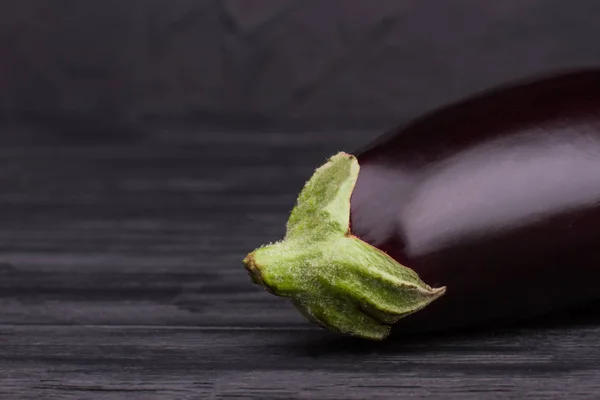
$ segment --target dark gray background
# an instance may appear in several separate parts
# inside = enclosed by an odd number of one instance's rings
[[[0,3],[0,109],[8,119],[19,118],[32,122],[33,117],[62,122],[58,117],[89,118],[126,134],[128,128],[156,128],[158,121],[187,121],[202,126],[249,129],[383,129],[434,106],[505,81],[557,69],[600,63],[599,1],[530,0],[526,1],[432,0],[325,0],[116,0],[94,1],[66,0],[23,0]]]
[[[344,339],[309,324],[287,303],[252,285],[240,261],[255,246],[282,238],[286,218],[304,181],[329,155],[361,146],[385,129],[442,103],[505,81],[562,68],[597,64],[600,60],[600,1],[440,1],[111,0],[99,1],[19,0],[0,3],[0,399],[194,399],[249,398],[263,399],[512,398],[590,399],[600,391],[600,325],[594,308],[574,318],[562,316],[540,323],[446,336],[401,338],[373,344]]]

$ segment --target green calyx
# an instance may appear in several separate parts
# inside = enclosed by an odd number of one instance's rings
[[[287,231],[284,240],[258,248],[247,256],[243,261],[254,282],[262,285],[271,293],[291,299],[300,312],[310,320],[333,331],[374,340],[384,339],[390,333],[390,325],[402,318],[421,309],[445,293],[445,287],[432,288],[423,282],[414,271],[400,264],[385,253],[352,235],[349,228],[350,210],[350,200],[359,172],[359,164],[354,156],[342,152],[330,158],[328,162],[316,170],[301,192],[287,223]]]

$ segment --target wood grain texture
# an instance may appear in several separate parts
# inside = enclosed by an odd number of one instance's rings
[[[281,238],[288,213],[303,182],[326,157],[338,150],[350,150],[372,138],[372,134],[326,136],[313,134],[255,137],[254,141],[232,134],[212,133],[193,143],[181,143],[176,140],[125,145],[82,145],[3,147],[0,153],[0,399],[204,399],[209,398],[304,399],[379,399],[413,397],[446,398],[592,398],[600,389],[600,324],[593,310],[575,320],[564,318],[557,322],[468,333],[422,337],[394,337],[384,343],[364,343],[329,334],[307,323],[289,304],[252,285],[240,262],[245,254],[259,244]]]

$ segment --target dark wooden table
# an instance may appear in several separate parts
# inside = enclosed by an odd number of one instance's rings
[[[259,244],[281,238],[287,215],[302,185],[314,168],[337,150],[349,150],[372,138],[374,134],[317,134],[255,135],[212,133],[185,139],[154,140],[125,144],[68,144],[0,147],[0,340],[0,399],[209,399],[213,398],[302,399],[379,399],[416,397],[445,398],[524,398],[591,399],[600,397],[600,323],[593,316],[554,323],[430,337],[397,337],[382,343],[368,343],[337,337],[308,324],[289,304],[252,285],[240,262],[244,255]]]

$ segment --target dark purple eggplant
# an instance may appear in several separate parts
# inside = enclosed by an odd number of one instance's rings
[[[386,338],[392,324],[412,330],[434,330],[527,318],[573,307],[600,298],[600,70],[582,70],[506,85],[432,112],[386,134],[353,155],[339,152],[315,172],[303,189],[288,222],[285,240],[256,249],[243,260],[253,280],[277,295],[287,297],[312,321],[335,331],[371,339]]]

